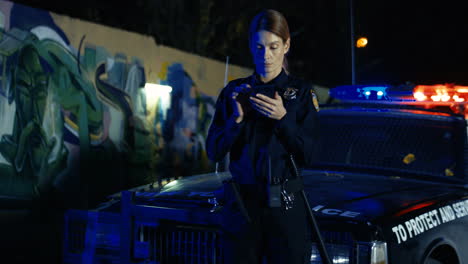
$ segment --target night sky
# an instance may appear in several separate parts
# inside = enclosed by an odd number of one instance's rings
[[[369,36],[369,48],[357,50],[357,58],[361,73],[361,80],[373,82],[390,80],[394,82],[400,82],[409,81],[417,83],[456,83],[468,85],[468,24],[466,17],[468,10],[464,4],[445,4],[453,1],[439,1],[435,2],[427,1],[420,5],[414,4],[405,4],[400,1],[374,1],[379,3],[374,3],[363,7],[357,4],[356,9],[356,20],[360,22],[356,26],[358,30]]]
[[[453,83],[468,86],[468,10],[462,1],[404,1],[400,0],[388,1],[354,0],[354,37],[365,36],[369,39],[368,47],[355,50],[355,64],[356,80],[358,84],[401,84],[407,82],[418,84]],[[350,0],[328,0],[250,1],[239,0],[235,2],[214,1],[217,6],[212,9],[212,16],[220,26],[217,39],[227,38],[223,21],[232,21],[239,17],[249,17],[261,8],[275,8],[284,13],[290,24],[292,35],[292,47],[289,55],[291,72],[321,85],[331,87],[336,85],[351,84]],[[146,7],[149,2],[153,1],[152,7],[159,8],[159,17],[165,14],[161,7],[167,6],[166,0],[141,0],[131,1],[110,0],[72,2],[64,1],[59,2],[42,0],[17,0],[17,2],[44,9],[133,31],[148,32],[150,21],[153,11]],[[230,55],[230,62],[242,66],[251,67],[251,59],[248,54],[246,32],[240,32],[238,36],[233,36],[227,41],[213,41],[209,49],[217,52],[210,53],[206,51],[200,55],[224,61]],[[173,30],[165,34],[182,34],[188,38],[198,37],[188,35],[191,21],[179,21],[189,14],[198,13],[192,9],[203,1],[191,1],[173,0],[171,4],[183,5],[182,10],[191,9],[180,15],[176,21],[185,31]],[[162,40],[169,39],[160,34],[156,38],[160,43],[191,52],[191,47],[197,46],[201,39],[173,42]]]

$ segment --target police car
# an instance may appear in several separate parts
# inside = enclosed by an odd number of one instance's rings
[[[320,106],[320,156],[315,164],[302,170],[306,194],[318,225],[328,255],[333,263],[360,263],[371,264],[400,263],[445,264],[468,263],[468,153],[467,149],[468,87],[445,84],[441,85],[370,86],[339,86],[329,91],[335,102]],[[225,228],[235,226],[239,216],[228,210],[215,197],[224,180],[231,178],[229,172],[214,172],[209,174],[195,175],[173,181],[161,188],[149,184],[113,195],[96,209],[88,211],[70,210],[66,212],[63,251],[64,263],[223,263],[223,237]],[[310,263],[322,263],[317,244],[313,244]]]

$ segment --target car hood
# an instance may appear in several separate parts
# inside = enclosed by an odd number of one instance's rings
[[[352,173],[336,171],[311,171],[304,171],[305,190],[311,207],[321,215],[345,217],[370,221],[388,220],[421,208],[425,206],[440,204],[466,192],[466,186],[461,183],[455,183],[447,180],[439,179],[436,181],[420,180],[406,177],[376,175],[361,173]]]
[[[353,172],[314,170],[304,170],[302,174],[304,179],[305,192],[312,209],[317,212],[317,217],[345,217],[351,219],[365,221],[374,221],[379,219],[399,216],[409,209],[419,204],[430,204],[441,203],[452,198],[457,192],[464,193],[467,188],[462,184],[456,184],[452,182],[420,180],[396,176],[384,176]],[[137,192],[136,196],[140,203],[151,204],[156,204],[162,201],[178,204],[191,203],[202,203],[209,205],[208,201],[214,197],[214,192],[221,187],[223,181],[231,178],[230,172],[210,173],[185,177],[171,182],[158,190]]]

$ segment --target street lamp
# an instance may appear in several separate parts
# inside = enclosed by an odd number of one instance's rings
[[[364,48],[366,47],[368,43],[368,39],[365,37],[360,37],[356,42],[356,47],[359,48]]]
[[[351,80],[352,85],[356,85],[356,66],[355,51],[355,47],[360,48],[364,48],[366,47],[368,43],[368,39],[365,37],[361,37],[355,41],[354,22],[354,7],[353,0],[349,0],[350,22],[350,31],[351,61],[352,81]]]

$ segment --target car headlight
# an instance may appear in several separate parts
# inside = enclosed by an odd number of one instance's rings
[[[385,242],[378,241],[374,241],[370,243],[366,242],[358,242],[346,244],[328,243],[324,243],[329,257],[333,264],[349,264],[353,263],[372,264],[387,264],[387,247]],[[322,260],[317,245],[314,243],[312,247],[311,257],[310,260],[310,264],[321,264]]]
[[[327,243],[325,247],[326,247],[328,255],[331,261],[335,264],[347,264],[351,263],[350,258],[351,257],[350,252],[351,254],[350,246],[346,245],[333,244],[329,244]],[[314,244],[312,248],[312,252],[310,262],[310,264],[319,264],[323,263],[320,254],[320,252],[317,247],[315,243]]]
[[[386,242],[377,241],[373,241],[375,242],[372,242],[371,251],[371,264],[386,264],[388,263],[387,252],[387,247]]]

